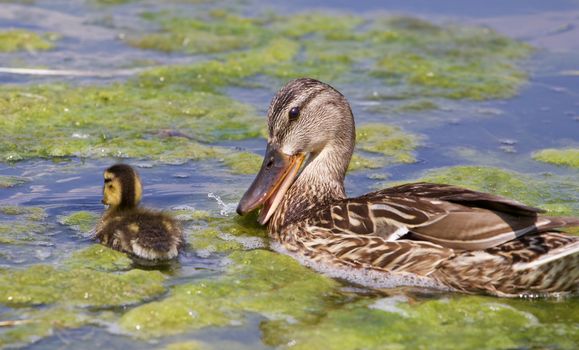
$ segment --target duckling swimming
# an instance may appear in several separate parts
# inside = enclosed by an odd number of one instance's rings
[[[109,206],[103,215],[95,230],[96,239],[101,243],[114,249],[148,260],[168,260],[176,257],[184,244],[181,227],[173,218],[163,213],[139,207],[142,194],[142,185],[139,175],[131,166],[124,164],[116,164],[105,170],[104,175],[103,196],[102,203]]]
[[[354,119],[350,106],[345,97],[333,87],[314,79],[302,78],[290,82],[280,90],[271,102],[268,112],[268,143],[262,167],[254,181],[240,201],[237,212],[242,215],[261,207],[258,222],[268,225],[268,233],[281,249],[312,266],[325,271],[348,270],[355,278],[365,273],[381,276],[373,280],[403,277],[437,287],[471,293],[487,293],[499,296],[579,291],[579,238],[555,230],[562,227],[579,226],[579,218],[542,216],[540,210],[510,199],[444,184],[416,183],[387,188],[355,198],[346,198],[344,180],[355,144]]]

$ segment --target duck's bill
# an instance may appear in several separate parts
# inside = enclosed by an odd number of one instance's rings
[[[258,217],[258,222],[263,225],[267,222],[276,209],[288,188],[289,188],[299,173],[300,168],[305,158],[305,154],[301,153],[292,156],[288,156],[272,146],[268,145],[262,166],[258,174],[253,182],[240,201],[237,210],[238,214],[243,215],[256,209],[261,206],[263,206]]]

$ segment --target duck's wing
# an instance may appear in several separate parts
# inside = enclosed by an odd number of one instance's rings
[[[474,250],[485,249],[496,246],[531,232],[538,232],[559,227],[579,225],[579,219],[570,218],[545,217],[536,215],[540,210],[506,198],[469,190],[454,186],[423,183],[417,183],[399,186],[368,194],[361,197],[343,200],[323,209],[308,219],[310,226],[314,225],[330,230],[335,233],[342,232],[380,236],[390,241],[396,240],[402,237],[428,241],[453,249]]]
[[[309,228],[315,239],[302,242],[303,246],[309,251],[311,256],[319,256],[327,253],[333,259],[337,259],[342,263],[351,267],[360,268],[370,267],[374,269],[379,269],[384,271],[412,273],[423,276],[427,276],[436,270],[439,264],[454,256],[454,251],[429,242],[408,240],[386,241],[380,237],[368,235],[364,236],[341,233],[325,235],[322,231]]]
[[[453,185],[420,182],[401,185],[374,192],[362,197],[376,198],[382,195],[389,196],[405,196],[423,198],[427,198],[435,200],[441,200],[473,207],[488,209],[510,214],[526,216],[535,216],[539,213],[544,213],[543,209],[529,206],[515,200],[487,193],[475,191]]]

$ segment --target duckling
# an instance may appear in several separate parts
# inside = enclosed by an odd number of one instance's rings
[[[142,195],[142,185],[139,175],[131,166],[124,164],[116,164],[105,170],[104,175],[103,196],[102,203],[108,206],[95,230],[95,238],[101,243],[111,248],[148,260],[166,260],[175,258],[184,244],[181,226],[172,218],[164,213],[139,207]]]

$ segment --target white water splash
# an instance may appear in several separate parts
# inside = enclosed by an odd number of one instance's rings
[[[209,194],[208,192],[208,197],[216,200],[218,205],[220,208],[220,215],[225,216],[227,216],[232,213],[235,212],[236,208],[236,203],[225,203],[219,196],[214,194],[215,193],[210,192]]]

